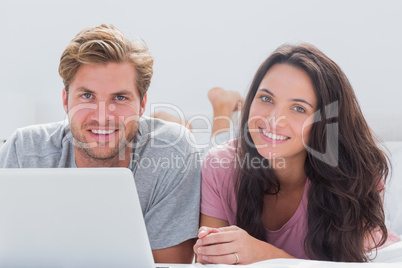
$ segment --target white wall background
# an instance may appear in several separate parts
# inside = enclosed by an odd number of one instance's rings
[[[119,0],[102,1],[67,0],[59,1],[30,0],[0,1],[0,108],[0,128],[4,135],[10,135],[13,128],[28,124],[49,122],[65,119],[61,98],[63,85],[57,71],[59,58],[67,43],[83,28],[103,23],[114,24],[132,39],[140,37],[145,40],[155,58],[154,75],[149,92],[149,103],[169,103],[177,105],[187,114],[210,113],[210,107],[206,94],[211,87],[218,86],[238,91],[245,95],[253,75],[264,58],[280,45],[287,42],[309,42],[315,45],[339,64],[348,76],[365,111],[396,110],[402,115],[402,84],[400,80],[402,68],[402,1],[370,1],[366,0],[354,1],[348,0],[326,1],[319,0],[293,1],[258,0],[250,1],[216,0],[193,1],[189,0],[155,0],[151,1]],[[24,115],[14,113],[11,109],[24,110]]]

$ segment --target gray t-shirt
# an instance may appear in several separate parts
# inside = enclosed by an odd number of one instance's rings
[[[189,239],[197,237],[199,221],[200,189],[200,156],[192,135],[187,129],[179,125],[143,116],[141,117],[135,144],[132,151],[131,162],[128,168],[132,170],[134,177],[152,249],[160,249],[174,246]],[[48,124],[31,126],[17,130],[0,149],[0,168],[76,168],[73,139],[67,122],[57,122]]]

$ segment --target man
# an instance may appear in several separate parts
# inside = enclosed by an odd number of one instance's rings
[[[200,171],[197,148],[190,145],[191,133],[180,125],[142,116],[147,100],[147,92],[153,72],[153,60],[146,45],[141,42],[130,42],[115,26],[99,25],[101,26],[84,29],[67,46],[61,57],[59,71],[65,86],[63,90],[63,105],[68,117],[68,123],[62,122],[33,126],[17,130],[0,150],[0,167],[5,168],[126,167],[132,170],[136,184],[155,262],[172,263],[191,263],[194,256],[192,248],[198,229],[200,189]]]

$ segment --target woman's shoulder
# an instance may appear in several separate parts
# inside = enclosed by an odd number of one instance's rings
[[[227,142],[215,147],[211,148],[205,156],[203,162],[202,169],[204,173],[207,172],[220,173],[222,172],[227,173],[228,171],[232,171],[235,167],[235,162],[236,148],[237,140],[231,140]]]
[[[234,161],[236,150],[236,148],[237,140],[230,140],[222,144],[216,146],[210,149],[207,153],[204,158],[204,162],[206,160],[217,159],[221,160],[222,159],[227,159],[231,161]]]

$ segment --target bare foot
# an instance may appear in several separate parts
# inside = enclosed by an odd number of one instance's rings
[[[177,123],[182,125],[189,129],[191,132],[192,130],[192,126],[186,120],[182,119],[179,118],[173,115],[163,111],[159,111],[151,114],[151,117],[161,119],[166,121],[171,122]]]
[[[211,137],[223,132],[229,131],[232,120],[232,114],[234,111],[241,110],[244,100],[238,92],[234,91],[228,91],[218,87],[211,89],[208,93],[208,97],[213,107],[213,124]]]
[[[240,110],[244,102],[244,100],[241,96],[239,92],[226,90],[222,88],[216,87],[211,89],[208,93],[208,97],[213,107],[215,116],[221,116],[223,115],[227,116],[231,116],[231,113],[235,111]]]

